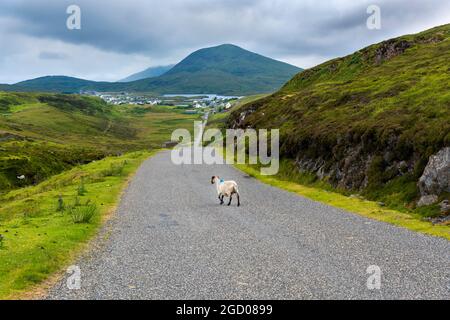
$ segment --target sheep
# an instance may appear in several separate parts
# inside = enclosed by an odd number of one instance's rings
[[[225,196],[230,198],[228,205],[229,206],[231,205],[233,194],[236,194],[238,203],[237,204],[238,208],[240,205],[240,197],[237,183],[234,181],[225,181],[219,177],[217,176],[212,176],[211,180],[211,184],[216,184],[216,187],[218,195],[219,200],[221,205],[225,202],[223,200]]]

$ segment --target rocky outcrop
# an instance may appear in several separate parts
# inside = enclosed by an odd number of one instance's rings
[[[384,61],[389,60],[401,54],[407,49],[411,47],[411,43],[407,41],[403,40],[402,41],[398,41],[396,39],[390,40],[389,40],[382,43],[380,45],[376,50],[375,55],[375,61],[378,65]]]
[[[450,147],[446,147],[438,152],[438,153],[430,157],[427,165],[422,175],[419,180],[418,185],[421,197],[418,203],[419,206],[432,204],[436,202],[440,194],[444,192],[450,192]]]

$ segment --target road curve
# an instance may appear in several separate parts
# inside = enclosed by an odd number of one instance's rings
[[[261,183],[226,165],[172,165],[169,152],[162,152],[148,160],[142,165],[124,195],[115,217],[104,227],[101,244],[77,261],[81,271],[81,290],[68,290],[65,278],[49,291],[48,299],[450,299],[450,241],[416,233],[384,223],[375,221],[331,207]],[[238,181],[243,206],[220,206],[214,188],[209,182],[212,174]],[[380,266],[381,272],[381,289],[369,290],[367,286],[367,268],[372,265]]]

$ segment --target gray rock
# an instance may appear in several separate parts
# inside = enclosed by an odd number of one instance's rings
[[[450,147],[446,147],[438,152],[438,153],[430,157],[428,164],[425,168],[423,173],[419,180],[418,185],[420,191],[421,197],[418,204],[421,203],[429,203],[433,197],[438,195],[445,191],[450,192]],[[425,200],[424,197],[428,197]],[[434,202],[438,201],[436,199]]]
[[[445,215],[449,215],[450,213],[450,205],[448,200],[445,200],[440,203],[440,208],[441,214]]]
[[[438,200],[438,196],[436,195],[426,195],[421,197],[417,204],[418,207],[424,206],[431,205],[437,202]]]

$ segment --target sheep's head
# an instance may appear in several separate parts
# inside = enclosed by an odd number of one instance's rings
[[[211,184],[214,184],[217,178],[218,179],[220,178],[218,176],[212,176],[211,180]]]

